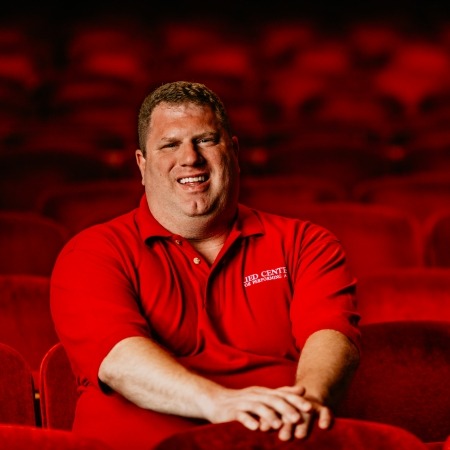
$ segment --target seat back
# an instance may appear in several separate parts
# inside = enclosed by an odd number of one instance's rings
[[[4,449],[13,450],[43,449],[48,450],[107,450],[110,448],[97,440],[80,436],[76,434],[66,431],[41,429],[37,427],[15,425],[11,426],[0,425],[0,447]]]
[[[40,213],[66,227],[73,234],[79,232],[84,228],[110,219],[127,212],[138,206],[140,199],[144,193],[143,187],[138,180],[133,179],[129,180],[103,180],[75,183],[62,187],[58,190],[43,192],[37,202],[37,208]]]
[[[443,442],[448,437],[450,418],[450,354],[450,322],[416,321],[405,321],[362,325],[362,354],[360,366],[343,401],[338,408],[337,416],[379,422],[404,428],[417,436],[425,442]]]
[[[71,430],[74,418],[77,396],[77,385],[76,380],[66,353],[61,343],[56,343],[46,354],[42,361],[40,372],[40,407],[42,426],[44,428],[66,430]]]
[[[35,213],[4,211],[0,213],[0,273],[32,274],[44,276],[50,276],[56,258],[69,236],[68,231],[62,226],[49,219]]]
[[[361,315],[361,324],[407,320],[445,320],[450,322],[450,268],[441,268],[424,267],[420,268],[395,268],[374,274],[360,277],[358,281],[357,293],[359,310]]]
[[[57,190],[61,186],[67,183],[108,178],[111,174],[112,170],[109,164],[103,159],[99,153],[82,150],[81,144],[78,150],[66,150],[61,146],[57,149],[48,149],[44,146],[36,148],[28,148],[27,143],[23,143],[24,149],[18,149],[14,152],[0,153],[0,208],[5,209],[28,211],[33,209],[37,198],[43,190],[52,189]],[[51,136],[58,125],[53,123],[52,127],[48,134]],[[65,136],[65,141],[70,141],[70,137]],[[35,141],[31,142],[32,146],[36,145]]]
[[[358,184],[353,191],[353,198],[357,201],[368,203],[383,204],[404,210],[416,216],[422,223],[426,221],[428,217],[450,203],[450,171],[435,171],[416,174],[397,176],[383,177],[370,180],[366,180]]]
[[[0,423],[7,424],[36,425],[36,421],[34,405],[33,381],[30,367],[22,356],[18,351],[6,344],[0,342]]]
[[[426,262],[428,265],[442,267],[450,267],[450,210],[447,206],[447,209],[437,213],[430,217],[426,225],[426,235],[425,252]]]
[[[47,351],[58,341],[51,315],[49,299],[50,282],[48,277],[32,275],[0,274],[0,341],[13,347],[25,358],[33,373],[35,388],[39,388],[39,369],[42,359]]]
[[[275,213],[280,209],[287,209],[292,204],[316,202],[342,201],[347,197],[344,188],[337,183],[324,178],[296,175],[266,175],[264,176],[251,176],[243,177],[241,181],[241,194],[240,198],[241,202],[248,206]]]
[[[307,204],[291,203],[286,210],[286,215],[311,221],[328,229],[342,242],[348,258],[349,265],[356,276],[371,273],[382,269],[394,267],[414,267],[423,265],[423,244],[421,230],[415,218],[405,213],[386,206],[376,205],[367,205],[349,202],[331,202],[319,204]],[[284,213],[280,206],[279,212]]]

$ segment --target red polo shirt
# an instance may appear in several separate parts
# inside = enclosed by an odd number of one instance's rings
[[[149,448],[170,433],[193,425],[194,421],[144,410],[130,403],[116,393],[104,393],[99,387],[97,375],[100,364],[113,346],[123,339],[132,336],[149,336],[165,347],[184,365],[211,379],[230,387],[257,385],[273,387],[293,384],[300,349],[310,334],[323,328],[341,331],[359,346],[358,318],[354,296],[355,280],[348,271],[343,250],[336,238],[323,228],[302,220],[284,218],[240,206],[233,228],[215,262],[211,267],[185,239],[166,230],[152,217],[144,196],[139,208],[106,223],[89,228],[76,236],[65,246],[58,259],[52,276],[51,305],[57,332],[70,358],[82,392],[78,404],[74,430],[104,440],[114,448]]]

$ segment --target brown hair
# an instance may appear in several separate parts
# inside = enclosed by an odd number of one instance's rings
[[[138,135],[140,148],[145,157],[146,150],[145,146],[151,115],[155,107],[162,102],[172,104],[192,103],[203,106],[209,106],[212,110],[227,133],[231,136],[231,129],[228,114],[220,98],[212,91],[204,85],[199,83],[184,81],[177,81],[164,84],[157,88],[145,98],[139,110],[138,125]]]

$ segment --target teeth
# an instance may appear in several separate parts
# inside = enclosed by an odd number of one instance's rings
[[[205,176],[199,176],[197,177],[188,177],[180,179],[179,182],[182,184],[197,182],[201,182],[205,181]]]

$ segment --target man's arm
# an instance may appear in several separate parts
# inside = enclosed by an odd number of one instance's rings
[[[282,426],[279,432],[280,439],[287,440],[294,436],[300,438],[307,436],[313,420],[317,418],[319,427],[325,429],[330,427],[333,419],[332,409],[344,394],[359,363],[359,352],[355,345],[342,333],[332,330],[321,330],[311,335],[307,340],[302,350],[297,370],[296,385],[304,389],[304,398],[310,402],[312,408],[308,411],[300,411],[302,418],[295,424],[287,423]]]
[[[132,337],[123,340],[116,344],[100,365],[98,376],[101,381],[140,407],[160,412],[187,417],[203,418],[213,423],[217,423],[237,420],[249,429],[256,430],[264,423],[264,429],[277,429],[289,423],[292,427],[301,417],[300,411],[308,412],[312,407],[312,403],[303,398],[304,388],[300,386],[272,389],[256,386],[243,389],[229,389],[190,371],[179,363],[167,352],[151,340],[143,337]]]

